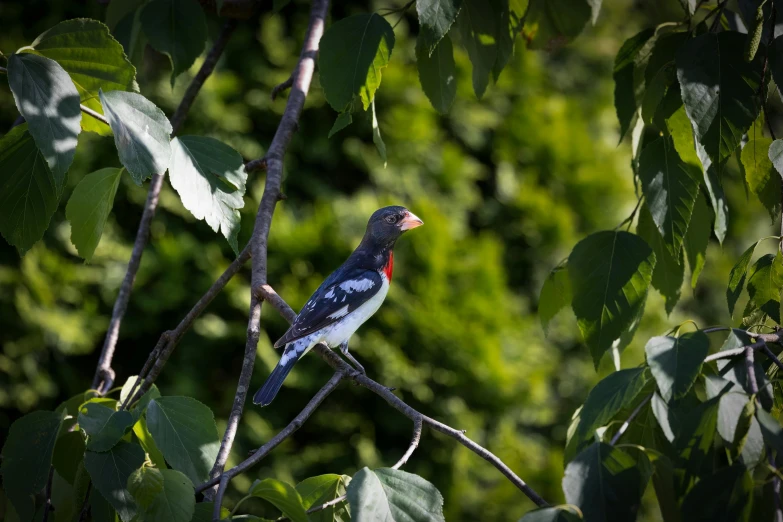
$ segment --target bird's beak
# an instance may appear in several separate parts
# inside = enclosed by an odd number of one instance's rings
[[[404,231],[419,227],[419,226],[423,225],[423,221],[412,213],[408,212],[404,219],[401,222],[401,230]]]

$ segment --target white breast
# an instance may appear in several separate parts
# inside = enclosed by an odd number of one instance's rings
[[[317,332],[320,341],[324,342],[331,347],[336,347],[343,342],[349,339],[358,328],[377,311],[383,302],[388,292],[389,286],[389,282],[385,274],[381,274],[382,285],[378,292],[371,298],[359,307],[335,323]]]

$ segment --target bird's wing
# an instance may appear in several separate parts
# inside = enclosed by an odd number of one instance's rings
[[[376,270],[353,269],[341,274],[337,272],[327,279],[311,297],[305,305],[287,332],[273,345],[277,348],[317,331],[335,322],[353,311],[375,295],[381,288],[383,282],[381,276]]]

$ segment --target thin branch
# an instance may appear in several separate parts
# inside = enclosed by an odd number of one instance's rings
[[[644,406],[651,400],[653,394],[650,394],[635,408],[610,441],[610,445],[614,446],[630,425],[630,424],[635,418],[639,413]]]
[[[267,162],[266,157],[262,157],[248,162],[245,165],[245,170],[249,173],[259,170],[266,170],[267,166]]]
[[[0,66],[0,73],[8,74],[7,73],[7,68],[3,67]]]
[[[126,273],[113,308],[112,316],[93,381],[92,388],[104,393],[111,388],[115,376],[111,365],[119,334],[120,325],[126,311],[131,291],[141,260],[142,254],[148,239],[151,222],[156,210],[159,196],[164,177],[163,173],[158,173],[153,176],[150,186]]]
[[[229,19],[224,25],[221,32],[211,48],[198,72],[191,82],[181,102],[175,112],[170,121],[173,129],[172,135],[176,135],[180,130],[195,99],[201,88],[214,69],[230,38],[238,24],[238,20],[234,19]]]
[[[398,469],[407,463],[408,460],[418,446],[421,436],[423,423],[421,418],[417,417],[414,421],[414,429],[412,439],[407,450],[403,455],[392,467],[392,469]],[[314,506],[308,509],[306,513],[310,514],[322,510],[346,500],[348,496],[344,494],[320,505]]]
[[[52,504],[52,483],[54,471],[54,467],[50,465],[50,468],[46,486],[45,489],[45,498],[46,500],[43,513],[42,522],[47,522],[49,517],[50,511],[54,510],[53,509]]]
[[[252,261],[251,288],[256,289],[267,283],[267,243],[274,211],[280,195],[283,171],[283,159],[295,131],[312,81],[319,44],[324,31],[329,4],[329,0],[313,0],[308,25],[299,59],[292,73],[293,85],[282,117],[266,155],[267,171],[264,191],[258,209],[251,241]],[[261,301],[254,290],[251,299],[245,354],[233,406],[218,454],[210,476],[219,476],[223,471],[234,440],[243,409],[253,368],[260,329],[260,319]],[[222,502],[222,494],[218,491],[214,499],[218,515]],[[212,493],[207,491],[204,498],[211,499]]]
[[[710,355],[705,358],[703,362],[710,362],[715,360],[733,357],[741,355],[746,354],[746,350],[749,349],[752,351],[760,349],[765,345],[764,341],[759,341],[750,345],[728,350],[721,351]]]
[[[266,443],[255,451],[249,458],[236,466],[226,471],[219,477],[215,477],[195,488],[195,492],[199,493],[218,484],[222,477],[228,477],[229,480],[248,469],[259,462],[277,446],[301,427],[304,423],[314,412],[321,403],[339,384],[343,377],[338,371],[331,378],[313,397],[298,415],[282,430]]]
[[[105,116],[89,108],[82,104],[80,104],[80,109],[83,113],[87,114],[108,126],[109,123]]]
[[[111,318],[91,388],[97,389],[103,393],[110,388],[115,376],[111,366],[119,334],[120,326],[128,305],[132,288],[148,238],[150,226],[156,210],[160,193],[163,183],[164,173],[156,173],[152,178],[127,270],[114,305]],[[192,81],[185,98],[181,102],[180,107],[187,103],[188,108],[208,75],[214,69],[214,63],[202,78],[201,73],[205,68],[210,58],[216,62],[225,47],[225,41],[218,38],[213,47],[208,54],[208,60],[202,65],[202,69]],[[82,105],[81,110],[107,123],[106,119]],[[175,114],[181,114],[177,129],[172,134],[176,134],[187,110],[182,111],[178,108]],[[197,88],[191,92],[193,84],[197,84]],[[226,38],[231,35],[230,30]],[[188,94],[192,97],[187,100]]]
[[[336,370],[335,378],[348,378],[378,395],[394,408],[415,422],[419,420],[431,428],[455,439],[463,445],[492,464],[511,482],[535,503],[539,506],[550,505],[495,455],[466,436],[465,433],[424,415],[413,408],[393,394],[391,390],[354,369],[329,348],[322,344],[318,344],[312,350]],[[258,292],[289,321],[297,315],[271,287],[265,285],[258,288]],[[260,460],[256,451],[251,457],[235,467],[223,473],[222,478],[229,474],[232,478],[247,469]],[[208,482],[196,488],[197,492],[217,484],[222,479],[214,478]],[[276,445],[286,436],[280,436],[289,429],[287,427],[275,437]],[[271,442],[261,448],[267,450],[261,457],[265,456],[271,448],[266,448]],[[215,504],[221,497],[219,492]]]
[[[132,404],[148,391],[161,372],[163,367],[183,336],[193,323],[233,277],[249,259],[251,250],[249,244],[213,284],[182,320],[174,330],[164,332],[149,357],[137,380],[143,379],[139,389],[135,394],[128,394],[133,397],[123,407]]]
[[[271,98],[273,102],[280,93],[285,91],[292,87],[293,83],[293,76],[289,76],[289,78],[283,82],[277,85],[272,89],[271,94]]]
[[[782,371],[783,369],[783,364],[780,360],[771,350],[765,343],[762,349],[767,357],[771,359]]]

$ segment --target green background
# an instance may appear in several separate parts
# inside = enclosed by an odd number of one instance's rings
[[[613,106],[612,60],[623,41],[643,28],[684,17],[677,1],[643,2],[605,1],[598,21],[566,48],[548,52],[526,50],[520,37],[510,66],[479,102],[472,92],[468,55],[457,45],[458,96],[448,116],[437,115],[420,88],[415,65],[416,13],[410,9],[395,28],[396,44],[375,103],[389,158],[385,169],[372,142],[369,112],[354,118],[354,124],[330,139],[326,137],[336,115],[326,102],[316,76],[285,163],[284,200],[277,207],[269,243],[269,281],[295,310],[357,244],[371,211],[386,204],[404,204],[424,220],[425,226],[403,237],[396,248],[394,281],[385,305],[353,338],[352,351],[373,378],[391,387],[415,408],[458,429],[493,451],[546,499],[561,503],[562,455],[569,419],[595,382],[612,369],[608,356],[596,374],[570,311],[560,314],[545,339],[535,309],[543,278],[587,233],[615,227],[635,205],[628,141],[617,146],[619,128]],[[42,241],[20,259],[14,248],[0,241],[0,434],[19,416],[34,409],[50,409],[90,384],[114,300],[125,270],[147,188],[134,186],[125,176],[96,255],[88,265],[75,255],[62,203]],[[285,96],[271,102],[270,89],[287,78],[297,58],[309,12],[308,3],[294,1],[275,15],[267,5],[259,16],[240,23],[215,71],[198,96],[181,133],[212,136],[236,148],[247,160],[262,157],[285,107]],[[234,257],[225,239],[191,216],[166,182],[113,360],[119,384],[138,371],[163,330],[172,329]],[[300,430],[254,469],[231,482],[229,507],[255,478],[271,476],[294,483],[321,472],[353,474],[357,469],[392,465],[408,446],[412,425],[369,391],[343,383]],[[242,360],[249,301],[249,264],[221,293],[183,339],[157,383],[164,395],[190,395],[214,409],[221,433],[229,413]],[[733,159],[725,176],[730,207],[728,238],[722,248],[713,237],[705,270],[695,291],[684,287],[682,300],[667,320],[662,299],[652,288],[642,325],[621,359],[624,368],[643,361],[645,340],[690,317],[701,326],[730,323],[723,293],[732,263],[755,238],[778,232],[756,198],[747,198]],[[452,520],[516,520],[533,505],[490,465],[452,440],[425,429],[421,444],[405,468],[433,482],[445,496],[445,518]],[[262,410],[248,403],[229,463],[234,465],[288,423],[332,373],[316,356],[299,362],[274,404]],[[78,16],[104,20],[105,6],[88,2],[2,2],[0,50],[8,55],[60,21]],[[141,92],[171,116],[201,60],[171,88],[169,59],[147,48],[137,77]],[[120,166],[112,139],[82,132],[62,202],[84,175],[100,168]],[[261,384],[279,356],[270,346],[287,328],[275,311],[265,305],[251,393]],[[249,175],[239,247],[247,243],[263,185],[263,172]],[[8,85],[0,86],[0,129],[8,129],[18,115]],[[386,6],[390,3],[334,2],[332,20]],[[274,512],[259,501],[249,501],[250,511],[271,516]],[[642,513],[648,521],[661,517],[653,503],[646,503]],[[209,13],[210,43],[223,22]]]

